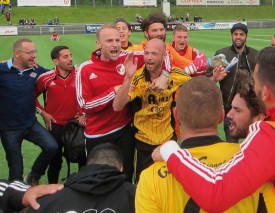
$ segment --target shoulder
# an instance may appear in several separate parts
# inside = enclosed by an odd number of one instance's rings
[[[231,46],[230,46],[223,48],[216,51],[215,55],[222,53],[226,53],[231,51]]]
[[[259,53],[257,52],[259,51],[251,47],[247,47],[247,48],[249,51],[249,53],[255,54]]]
[[[145,76],[144,67],[144,65],[142,68],[138,69],[133,77],[132,82],[132,84],[136,85],[141,81],[143,80]]]
[[[79,72],[81,72],[81,70],[86,69],[92,66],[93,66],[94,62],[90,59],[86,61],[81,64],[80,65],[77,70],[77,74]]]

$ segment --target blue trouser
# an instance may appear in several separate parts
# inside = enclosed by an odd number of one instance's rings
[[[4,149],[6,153],[6,158],[8,162],[9,172],[9,180],[23,180],[23,158],[21,150],[23,138],[31,142],[40,147],[42,151],[36,159],[33,165],[31,170],[30,175],[38,179],[43,175],[44,175],[47,168],[51,160],[54,156],[57,151],[58,146],[54,139],[49,132],[36,121],[30,128],[21,130],[1,131],[1,139]]]

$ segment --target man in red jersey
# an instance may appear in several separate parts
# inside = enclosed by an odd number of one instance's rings
[[[36,98],[36,108],[38,113],[43,117],[46,127],[50,132],[58,144],[58,151],[49,165],[48,172],[48,179],[49,183],[57,183],[62,164],[62,151],[63,145],[61,140],[61,136],[66,125],[70,121],[76,119],[78,120],[80,125],[85,125],[85,114],[83,114],[77,102],[76,95],[75,81],[76,71],[73,65],[73,60],[72,55],[68,47],[64,46],[55,46],[51,53],[51,57],[56,66],[56,68],[45,73],[39,76],[36,85],[35,94],[37,98],[42,93],[46,94],[45,99],[45,107],[41,106]],[[84,159],[83,165],[85,165],[85,161]]]
[[[275,74],[275,49],[271,47],[266,47],[258,53],[256,60],[256,64],[254,72],[255,90],[258,97],[264,102],[267,112],[267,117],[266,121],[253,123],[249,128],[249,133],[247,137],[240,146],[241,151],[234,155],[233,159],[216,170],[213,170],[192,157],[188,150],[184,149],[180,149],[176,142],[171,141],[163,145],[160,150],[162,157],[167,163],[169,170],[183,186],[186,192],[193,198],[195,202],[205,210],[211,212],[219,212],[223,211],[254,192],[259,186],[267,181],[275,182],[275,157],[274,153],[275,147],[275,88],[274,84]]]
[[[125,69],[123,64],[126,57],[129,52],[124,52],[120,53],[121,45],[120,36],[115,24],[106,24],[96,32],[97,39],[96,43],[99,49],[93,52],[90,60],[86,61],[81,65],[77,74],[76,84],[77,88],[77,97],[79,105],[82,107],[87,115],[87,122],[85,130],[86,144],[87,153],[89,153],[96,145],[109,142],[118,146],[123,154],[124,160],[124,170],[128,177],[128,181],[132,181],[133,168],[134,150],[134,141],[131,123],[132,117],[127,106],[121,112],[115,112],[112,106],[113,100],[117,91],[124,80],[125,76]],[[136,52],[134,57],[138,57],[138,69],[143,65],[143,52]]]

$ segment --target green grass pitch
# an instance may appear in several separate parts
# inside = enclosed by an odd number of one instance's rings
[[[96,49],[95,43],[96,39],[95,34],[83,34],[79,35],[60,35],[61,39],[59,42],[51,42],[49,36],[26,36],[34,41],[38,50],[37,62],[41,65],[48,68],[54,67],[54,65],[50,58],[50,52],[53,47],[59,45],[64,45],[70,47],[74,59],[74,63],[79,65],[80,64],[89,58],[92,50]],[[189,31],[189,44],[194,47],[205,53],[208,58],[214,55],[215,51],[223,47],[231,45],[231,36],[229,30],[211,30],[207,31]],[[271,41],[271,38],[275,31],[275,29],[250,29],[248,35],[247,45],[259,49],[270,45]],[[22,147],[24,159],[24,175],[28,174],[35,159],[40,151],[37,147],[27,141],[23,141]],[[25,36],[1,36],[0,39],[1,43],[0,60],[5,60],[12,57],[12,43],[19,38],[23,38]],[[2,145],[0,145],[0,155],[1,159],[0,164],[0,178],[8,178],[8,170]],[[138,43],[144,39],[143,34],[141,33],[133,33],[130,39],[133,43]],[[67,168],[65,162],[63,162],[63,166],[60,177],[61,178],[66,177]],[[167,32],[167,42],[171,42],[172,34],[171,32]],[[41,183],[47,183],[46,175],[41,178]],[[220,135],[223,139],[224,135],[220,125],[219,132]],[[72,165],[72,171],[77,171],[76,165]],[[42,121],[39,115],[38,117],[41,123]]]

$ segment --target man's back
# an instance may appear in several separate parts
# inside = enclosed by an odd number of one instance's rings
[[[168,170],[165,162],[158,162],[142,172],[137,190],[136,199],[136,212],[138,213],[151,212],[149,213],[158,212],[172,212],[176,213],[189,212],[204,212],[189,196],[178,182]],[[204,163],[214,169],[218,168],[220,165],[230,160],[233,155],[239,150],[239,145],[231,143],[223,142],[216,136],[204,136],[202,137],[196,137],[185,140],[182,144],[182,148],[190,148],[189,150],[194,157],[198,158],[200,162]],[[266,184],[252,195],[240,201],[233,207],[227,210],[226,212],[257,212],[260,193],[264,186],[266,189],[264,194],[265,202],[268,203],[268,198],[267,193],[274,194],[272,187],[272,184]],[[206,146],[201,146],[201,141],[205,141]],[[274,211],[274,206],[268,211],[270,212]]]
[[[92,164],[81,168],[80,172],[74,174],[69,177],[64,189],[55,194],[43,197],[38,200],[41,205],[38,212],[84,212],[90,210],[92,212],[103,212],[107,210],[110,212],[129,213],[134,212],[134,204],[135,186],[129,182],[126,181],[126,176],[114,167],[107,165]],[[37,212],[29,208],[26,212]]]

